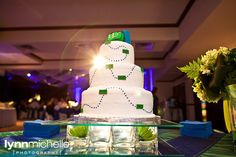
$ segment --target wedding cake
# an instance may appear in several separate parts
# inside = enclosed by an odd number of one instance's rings
[[[82,93],[81,113],[80,116],[100,118],[107,118],[111,117],[124,118],[143,118],[156,117],[153,113],[153,98],[152,93],[148,91],[143,88],[144,80],[144,69],[134,64],[134,49],[130,41],[130,35],[128,31],[125,30],[120,32],[114,32],[108,35],[108,37],[105,43],[101,45],[99,52],[99,56],[98,65],[95,64],[89,71],[89,77],[90,87]]]

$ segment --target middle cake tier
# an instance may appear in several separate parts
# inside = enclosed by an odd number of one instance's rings
[[[111,64],[107,64],[100,68],[92,67],[89,72],[90,80],[89,78],[90,86],[90,87],[101,86],[114,86],[112,85],[120,86],[139,87],[143,88],[144,77],[143,73],[143,69],[138,66],[133,64],[123,63],[109,63]]]

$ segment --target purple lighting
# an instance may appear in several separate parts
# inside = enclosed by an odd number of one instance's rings
[[[82,89],[80,87],[76,87],[75,90],[75,100],[80,104],[81,99]]]
[[[150,43],[146,45],[146,49],[149,53],[150,52],[153,50],[153,45],[154,44]]]
[[[149,70],[149,75],[150,87],[150,91],[154,90],[153,89],[153,69],[151,67]]]
[[[13,76],[8,73],[7,72],[6,76],[9,81],[13,79]]]
[[[152,84],[154,83],[153,80],[153,69],[151,68],[147,69],[145,69],[144,72],[144,88],[149,91],[152,91],[154,85]]]
[[[145,80],[147,80],[147,69],[144,69],[144,87],[147,91],[148,90],[148,86],[147,83],[149,83]]]

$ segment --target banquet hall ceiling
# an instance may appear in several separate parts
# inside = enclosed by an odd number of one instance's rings
[[[104,41],[109,32],[126,29],[130,31],[132,39],[132,44],[135,48],[135,58],[136,64],[146,68],[157,68],[157,73],[156,77],[157,81],[172,81],[183,75],[175,67],[183,64],[201,54],[196,52],[195,48],[201,45],[195,46],[193,42],[205,44],[204,48],[209,49],[219,45],[209,42],[211,38],[207,40],[193,38],[196,36],[202,35],[207,32],[201,31],[202,27],[211,27],[214,23],[207,24],[207,22],[213,18],[226,7],[235,6],[235,1],[231,0],[209,0],[205,1],[197,0],[129,0],[125,1],[105,0],[42,0],[38,1],[32,0],[8,0],[1,1],[0,28],[0,70],[2,70],[25,76],[29,72],[37,73],[39,77],[54,79],[54,82],[58,81],[58,85],[69,82],[73,78],[86,75],[91,66],[93,57],[97,54],[99,47]],[[225,43],[225,46],[235,46],[235,41],[233,44],[230,40]],[[228,32],[235,35],[235,30],[226,30]],[[73,73],[68,73],[69,68],[73,68]],[[220,17],[223,21],[228,19]],[[213,31],[208,28],[208,32]],[[201,51],[206,49],[196,49]],[[57,74],[61,74],[59,79]],[[231,26],[235,26],[234,22]],[[233,16],[227,18],[233,18]]]

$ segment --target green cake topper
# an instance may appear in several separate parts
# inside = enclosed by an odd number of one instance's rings
[[[110,41],[116,41],[114,40],[120,41],[124,41],[124,34],[121,32],[114,32],[110,34],[109,33],[107,40]]]
[[[131,44],[131,40],[129,31],[125,30],[122,31],[114,32],[113,32],[109,34],[106,41],[105,40],[105,44],[110,44],[111,41],[121,41]]]

